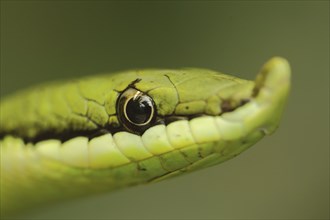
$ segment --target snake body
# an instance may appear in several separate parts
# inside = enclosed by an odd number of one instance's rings
[[[220,163],[237,155],[277,128],[290,87],[290,66],[284,58],[274,57],[263,66],[255,81],[250,81],[204,69],[161,70],[154,69],[138,70],[93,76],[69,81],[49,83],[18,92],[1,100],[0,116],[1,180],[1,212],[10,214],[31,207],[46,203],[79,196],[103,192],[127,186],[157,181],[191,171]]]

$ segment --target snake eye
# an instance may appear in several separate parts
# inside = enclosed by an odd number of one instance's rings
[[[120,96],[117,102],[117,109],[118,115],[119,120],[124,127],[130,131],[134,133],[141,134],[154,123],[156,114],[156,110],[154,102],[152,98],[142,92],[132,88],[129,88],[123,92]]]

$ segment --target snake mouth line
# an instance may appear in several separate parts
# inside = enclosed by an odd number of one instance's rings
[[[14,131],[6,133],[0,133],[0,140],[4,138],[5,136],[10,135],[15,137],[20,138],[26,143],[30,143],[35,144],[41,141],[52,139],[61,140],[59,141],[64,142],[78,136],[86,137],[90,140],[96,137],[101,136],[108,133],[113,135],[118,132],[122,132],[124,131],[129,132],[122,126],[113,126],[110,125],[93,130],[70,130],[60,133],[56,133],[55,131],[49,130],[39,134],[32,138],[28,137],[22,137],[18,135]],[[158,116],[154,126],[161,124],[168,125],[174,122],[181,120],[185,120],[189,121],[195,118],[206,116],[220,116],[225,113],[232,112],[239,108],[243,106],[251,100],[249,99],[242,99],[237,106],[231,106],[229,100],[224,101],[221,106],[222,112],[218,115],[209,115],[204,113],[200,114],[186,115],[171,115],[163,117]]]

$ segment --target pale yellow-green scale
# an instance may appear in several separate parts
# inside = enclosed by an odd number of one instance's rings
[[[272,133],[277,127],[290,86],[290,69],[286,60],[277,57],[270,60],[262,69],[255,82],[245,80],[203,69],[161,70],[152,69],[101,75],[70,81],[46,84],[19,92],[1,101],[0,116],[1,121],[0,134],[4,137],[0,140],[1,148],[1,208],[7,213],[27,207],[61,199],[110,190],[130,185],[156,181],[186,172],[216,164],[236,156],[267,134]],[[115,128],[120,126],[116,109],[117,98],[133,81],[135,88],[147,94],[154,100],[158,116],[162,118],[174,116],[182,119],[168,124],[159,124],[149,127],[141,136],[124,130],[117,132],[112,131],[93,137],[87,137],[79,133],[63,142],[56,138],[58,134],[74,133],[76,131],[98,131],[105,128]],[[46,131],[46,138],[32,142],[33,138]]]

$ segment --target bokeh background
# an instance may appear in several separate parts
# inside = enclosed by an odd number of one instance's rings
[[[29,212],[18,217],[22,219],[205,219],[329,219],[329,1],[171,1],[167,2],[115,1],[1,1],[1,97],[17,90],[40,82],[120,70],[149,67],[162,68],[199,67],[217,70],[244,78],[253,79],[263,63],[273,55],[281,55],[289,60],[293,69],[292,92],[280,128],[273,136],[267,137],[237,158],[217,166],[155,184],[134,187],[112,193],[67,202]]]

